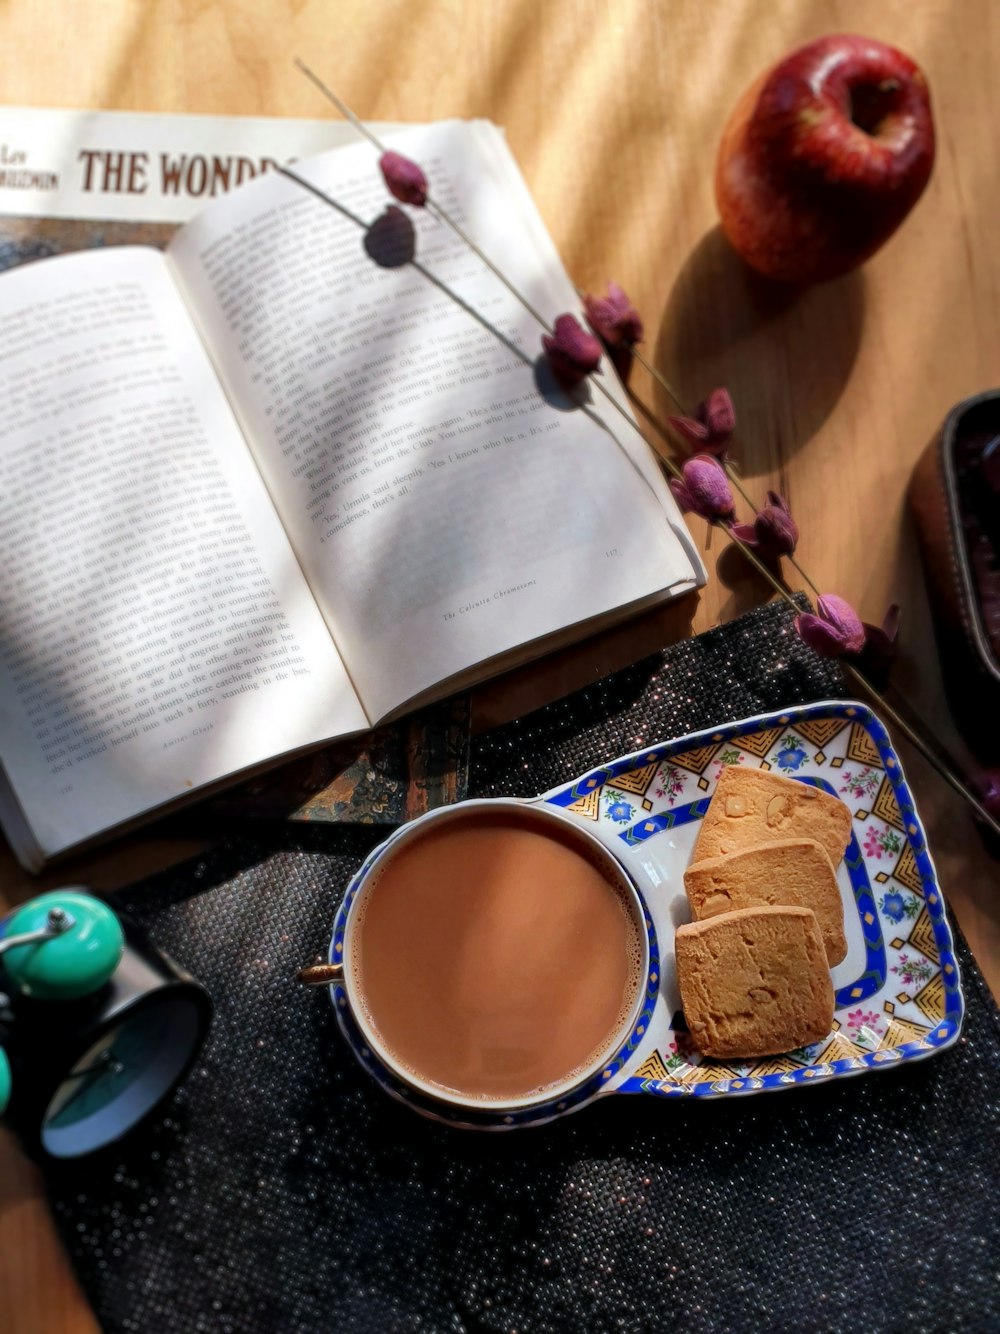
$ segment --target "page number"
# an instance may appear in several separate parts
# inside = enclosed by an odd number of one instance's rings
[[[617,547],[613,547],[605,550],[604,555],[606,559],[611,559],[619,556],[619,551]]]

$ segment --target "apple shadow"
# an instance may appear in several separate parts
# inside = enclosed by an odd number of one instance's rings
[[[804,289],[777,284],[755,273],[739,258],[718,225],[703,237],[686,261],[670,293],[655,350],[656,365],[690,412],[717,385],[729,388],[737,410],[737,454],[744,474],[754,475],[774,468],[813,436],[831,413],[846,383],[858,351],[865,305],[865,278],[861,269],[836,280]],[[656,385],[656,408],[661,417],[678,411],[663,390]]]

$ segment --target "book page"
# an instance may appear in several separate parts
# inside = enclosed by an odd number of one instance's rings
[[[5,405],[0,451],[0,756],[28,823],[48,855],[215,779],[333,734],[362,729],[366,720],[161,254],[149,248],[115,248],[32,263],[0,278],[0,397]]]
[[[362,143],[297,165],[296,174],[328,198],[280,175],[259,180],[210,208],[175,237],[168,251],[309,580],[371,717],[378,717],[469,667],[568,626],[701,581],[702,572],[680,515],[636,427],[594,388],[570,398],[555,388],[540,356],[540,325],[452,231],[426,211],[396,208],[386,194],[372,146]],[[392,146],[421,162],[439,198],[548,321],[579,303],[541,227],[525,223],[526,193],[514,197],[503,182],[513,165],[499,135],[452,121],[394,135]],[[613,375],[601,380],[624,403]]]

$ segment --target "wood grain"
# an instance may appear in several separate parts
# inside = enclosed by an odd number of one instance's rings
[[[1000,189],[995,169],[995,126],[1000,120],[1000,9],[985,0],[943,0],[713,0],[654,0],[610,5],[593,0],[505,0],[412,4],[412,0],[215,4],[200,0],[102,0],[100,7],[10,0],[0,11],[0,85],[9,104],[176,112],[324,116],[328,108],[290,63],[300,53],[364,116],[394,121],[485,115],[502,124],[573,279],[585,290],[620,280],[646,317],[648,353],[692,405],[715,383],[728,383],[738,403],[742,470],[753,495],[775,485],[788,497],[802,530],[801,561],[822,589],[843,593],[874,621],[892,599],[904,605],[900,685],[922,716],[961,754],[944,702],[924,589],[903,497],[917,455],[953,402],[996,383],[1000,338],[1000,255],[994,242]],[[862,271],[793,300],[777,300],[736,263],[717,230],[711,183],[715,147],[726,114],[743,86],[788,49],[823,32],[869,33],[904,47],[928,72],[939,130],[939,157],[928,192],[898,235]],[[0,1290],[9,1334],[92,1330],[96,1328],[50,1227],[35,1171],[5,1141],[0,1146]],[[728,560],[717,570],[723,544],[694,523],[713,577],[697,606],[654,618],[480,693],[476,708],[482,724],[523,710],[678,636],[725,620],[762,597],[763,590]],[[947,898],[995,990],[1000,990],[1000,878],[960,803],[905,745],[900,747],[925,820]],[[9,903],[45,885],[81,880],[107,890],[187,854],[195,845],[182,827],[141,834],[34,881],[0,855],[0,884]],[[640,374],[635,389],[656,410],[663,409]]]

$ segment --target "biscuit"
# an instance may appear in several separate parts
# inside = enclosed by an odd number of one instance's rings
[[[678,928],[675,939],[677,975],[685,1019],[694,1045],[703,1055],[723,1059],[754,1058],[776,1054],[819,1041],[831,1031],[834,1011],[834,994],[816,914],[805,908],[778,906],[732,911]]]
[[[730,766],[723,769],[699,833],[692,858],[696,862],[767,842],[792,838],[816,839],[826,850],[835,871],[851,838],[852,815],[843,802],[813,786],[764,771]]]
[[[822,845],[814,839],[803,838],[774,841],[691,864],[683,876],[693,918],[703,920],[728,911],[771,905],[783,905],[810,908],[815,912],[824,942],[828,965],[832,967],[843,960],[847,952],[842,899],[830,858]]]

